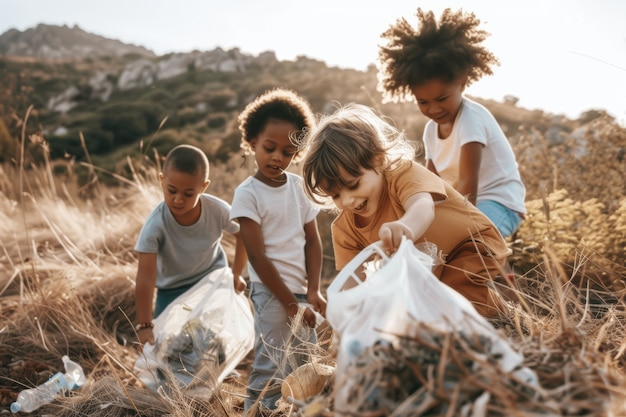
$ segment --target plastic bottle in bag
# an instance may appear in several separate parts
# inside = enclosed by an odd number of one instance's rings
[[[50,403],[55,399],[58,394],[80,387],[85,383],[86,378],[82,367],[77,363],[69,359],[65,354],[62,358],[65,368],[66,373],[58,372],[55,374],[46,382],[34,388],[24,390],[20,392],[17,399],[10,407],[12,413],[24,412],[29,413],[45,404]]]

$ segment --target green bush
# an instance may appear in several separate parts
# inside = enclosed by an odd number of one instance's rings
[[[228,114],[223,112],[219,112],[217,113],[213,113],[209,114],[207,122],[207,126],[212,129],[216,129],[224,127],[227,123],[229,119]]]
[[[49,146],[50,159],[64,158],[68,156],[73,156],[80,160],[84,155],[84,151],[81,145],[78,134],[68,135],[61,136],[49,136],[47,139]]]
[[[177,119],[177,126],[184,126],[188,124],[193,124],[201,120],[205,117],[205,114],[197,112],[195,108],[189,107],[185,107],[176,113]]]
[[[229,160],[231,155],[241,150],[241,134],[237,131],[232,131],[223,137],[221,145],[215,154],[214,157],[220,161],[225,162]]]
[[[113,143],[117,146],[132,143],[149,134],[157,131],[159,125],[166,113],[161,105],[157,103],[143,102],[134,102],[130,103],[117,103],[109,105],[102,110],[101,117],[101,128],[112,133],[114,138]]]
[[[237,106],[238,102],[238,96],[236,92],[228,88],[218,91],[214,92],[209,98],[209,104],[212,109],[220,111],[231,110]]]

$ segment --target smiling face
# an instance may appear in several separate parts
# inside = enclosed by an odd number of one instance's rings
[[[355,221],[357,226],[362,227],[367,226],[373,219],[378,210],[382,195],[384,191],[385,184],[382,173],[376,170],[362,170],[361,175],[355,176],[351,175],[344,169],[340,167],[341,184],[336,185],[334,189],[326,191],[327,195],[331,197],[336,207],[343,211],[351,213],[355,216]]]
[[[441,126],[452,126],[460,108],[462,100],[462,95],[466,81],[466,77],[460,77],[450,82],[446,82],[440,79],[434,79],[419,85],[412,86],[411,90],[417,102],[420,111],[426,116]]]
[[[194,224],[200,218],[201,207],[198,203],[201,195],[209,185],[209,181],[205,179],[201,172],[194,174],[190,174],[182,172],[173,168],[169,168],[165,173],[160,175],[161,185],[165,202],[176,221],[180,224],[186,226]]]
[[[276,187],[282,184],[286,181],[286,175],[284,172],[288,167],[297,153],[297,147],[291,143],[289,136],[291,132],[298,130],[296,126],[291,123],[278,120],[269,120],[258,136],[250,140],[250,145],[255,154],[255,159],[257,166],[257,171],[254,177],[268,185]]]

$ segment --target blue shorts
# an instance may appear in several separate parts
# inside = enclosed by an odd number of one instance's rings
[[[155,306],[153,316],[155,318],[168,307],[168,305],[172,302],[179,296],[184,293],[196,284],[194,283],[183,285],[183,286],[171,289],[158,289],[157,292]]]
[[[510,209],[495,201],[491,200],[486,200],[478,203],[477,208],[487,216],[498,229],[503,237],[506,238],[513,234],[519,227],[523,219],[519,213]]]

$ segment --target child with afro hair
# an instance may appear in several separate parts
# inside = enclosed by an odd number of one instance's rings
[[[383,102],[415,100],[421,112],[430,119],[426,124],[423,135],[427,168],[449,183],[489,218],[505,238],[511,235],[519,228],[525,214],[525,187],[521,179],[513,150],[495,118],[484,106],[464,96],[466,86],[493,72],[491,66],[499,64],[497,58],[481,44],[489,34],[478,28],[480,22],[473,13],[445,9],[438,21],[432,11],[425,12],[418,7],[417,16],[419,25],[415,29],[402,17],[380,36],[388,43],[379,47],[379,89],[383,94]]]

